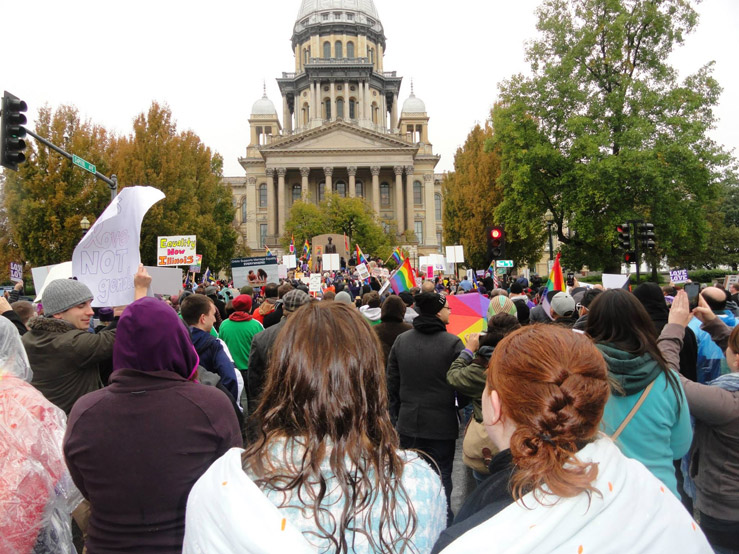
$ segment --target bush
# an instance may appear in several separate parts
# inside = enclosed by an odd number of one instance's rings
[[[704,270],[697,270],[689,271],[688,274],[689,279],[694,282],[707,283],[712,283],[715,281],[723,281],[723,279],[726,275],[731,274],[731,272],[723,269],[706,269]]]

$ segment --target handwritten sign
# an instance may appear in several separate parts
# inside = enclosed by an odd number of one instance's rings
[[[23,282],[23,265],[18,263],[10,262],[10,280],[14,282]]]
[[[165,197],[164,193],[153,187],[136,186],[124,188],[109,205],[76,247],[72,257],[72,271],[74,276],[89,287],[94,296],[92,306],[127,305],[133,301],[134,288],[133,279],[140,262],[140,233],[142,220],[147,211],[157,202]]]
[[[309,280],[309,292],[315,293],[320,292],[321,288],[321,276],[318,272],[310,275]]]
[[[688,277],[688,269],[677,269],[669,271],[670,279],[673,284],[680,284],[685,283],[689,280]]]
[[[161,236],[157,237],[157,266],[162,267],[171,266],[194,265],[196,260],[196,235],[181,235],[179,236]]]
[[[366,264],[362,263],[361,263],[356,266],[356,267],[359,277],[362,280],[368,279],[370,278],[370,274],[368,269],[367,268]]]
[[[202,255],[198,254],[197,253],[195,257],[195,261],[191,266],[190,264],[189,271],[191,272],[200,273],[201,269],[202,261]]]

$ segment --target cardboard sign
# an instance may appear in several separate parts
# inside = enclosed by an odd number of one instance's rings
[[[278,265],[276,256],[262,256],[260,257],[239,258],[231,260],[231,266],[234,285],[237,289],[247,285],[260,287],[268,283],[279,283]]]
[[[456,245],[454,246],[446,246],[446,261],[453,264],[464,263],[463,245]]]
[[[739,283],[739,275],[730,275],[725,277],[724,284],[724,289],[727,290],[733,285]]]
[[[324,254],[322,261],[322,271],[340,271],[340,258],[339,254]]]
[[[321,275],[317,273],[310,275],[309,280],[309,292],[313,292],[316,293],[321,291]]]
[[[183,270],[179,268],[158,267],[144,266],[152,279],[150,290],[153,294],[172,295],[180,292],[182,288]]]
[[[283,265],[290,269],[295,268],[297,265],[296,255],[285,255],[282,257],[282,261]]]
[[[23,282],[23,265],[18,263],[10,262],[10,280],[14,282]]]
[[[72,257],[72,270],[75,277],[88,286],[94,295],[92,303],[92,307],[127,305],[133,301],[134,291],[133,279],[140,262],[140,234],[143,217],[152,206],[165,197],[163,192],[153,187],[141,186],[124,187],[97,220],[75,248]]]
[[[179,235],[177,236],[161,236],[157,237],[157,266],[171,266],[194,265],[196,257],[196,235]]]
[[[434,271],[441,271],[446,272],[447,270],[446,261],[444,256],[440,254],[432,254],[431,256],[434,266]]]
[[[41,302],[43,292],[47,284],[56,279],[66,279],[71,278],[73,274],[72,269],[72,262],[68,261],[60,264],[36,267],[32,268],[32,276],[35,290],[38,292],[34,302]]]
[[[202,256],[203,255],[196,254],[195,259],[195,263],[189,266],[189,271],[192,272],[199,273],[201,272]]]
[[[605,289],[615,289],[624,288],[628,284],[630,275],[612,274],[602,274],[602,283]]]
[[[673,284],[680,284],[688,282],[688,269],[677,269],[669,271],[670,279]]]
[[[367,268],[366,264],[362,263],[356,266],[356,269],[361,280],[369,279],[370,278],[370,274]]]

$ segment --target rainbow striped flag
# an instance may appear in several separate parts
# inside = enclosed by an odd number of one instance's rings
[[[310,261],[310,245],[307,239],[306,239],[304,244],[303,247],[303,253],[306,259],[306,262]]]
[[[495,259],[493,259],[490,264],[486,271],[487,272],[494,276],[495,274]]]
[[[267,245],[264,246],[265,250],[266,256],[274,256],[274,255]]]
[[[289,247],[289,250],[290,254],[294,254],[295,252],[294,236],[292,235],[291,234],[291,239]]]
[[[357,264],[362,263],[367,263],[367,259],[366,258],[362,252],[358,244],[356,246],[356,262]]]
[[[560,254],[558,252],[551,271],[548,280],[545,286],[545,293],[553,290],[562,291],[566,291],[566,287],[560,262]]]
[[[416,282],[413,270],[410,264],[410,259],[406,258],[398,270],[397,269],[390,279],[390,285],[395,294],[399,294],[400,292],[407,291],[416,286]]]
[[[396,247],[392,254],[392,258],[399,264],[402,264],[405,258],[405,257],[400,247]]]
[[[348,238],[346,234],[344,234],[344,243],[346,252],[348,253],[350,249],[350,246]]]

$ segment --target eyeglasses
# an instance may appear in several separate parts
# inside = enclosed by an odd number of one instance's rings
[[[452,311],[449,305],[445,305],[441,308],[443,309],[446,309],[450,311]]]

